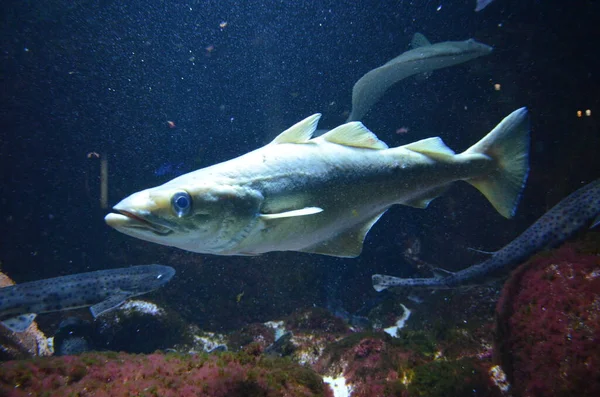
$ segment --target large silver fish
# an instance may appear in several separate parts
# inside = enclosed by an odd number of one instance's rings
[[[150,292],[168,283],[176,272],[172,267],[160,265],[143,265],[129,267],[89,272],[23,283],[11,286],[0,288],[0,320],[3,325],[16,332],[21,332],[27,329],[38,314],[72,309],[90,306],[90,310],[94,318],[121,305],[127,299]]]
[[[391,205],[400,204],[424,208],[452,182],[462,179],[478,188],[502,215],[509,217],[513,215],[528,172],[529,125],[526,109],[522,108],[513,112],[480,141],[464,152],[457,155],[438,138],[430,138],[391,149],[359,122],[346,123],[316,138],[311,138],[321,114],[310,116],[282,133],[267,145],[237,158],[183,175],[160,186],[137,192],[119,202],[105,219],[107,224],[128,235],[153,242],[195,252],[225,255],[251,255],[274,251],[298,251],[344,257],[354,257],[360,254],[365,236],[371,227]]]
[[[391,86],[403,79],[416,74],[423,74],[438,69],[460,64],[492,52],[492,47],[478,42],[472,39],[461,41],[449,41],[432,44],[421,34],[416,33],[412,41],[413,49],[405,52],[381,66],[370,71],[360,78],[353,87],[352,94],[352,111],[347,121],[360,120]]]
[[[519,236],[503,248],[493,253],[491,257],[483,262],[454,273],[438,270],[440,277],[424,278],[400,278],[386,275],[376,274],[372,276],[373,288],[378,291],[393,287],[419,289],[445,289],[484,284],[495,279],[507,277],[514,268],[536,253],[543,249],[555,246],[563,242],[583,227],[590,224],[592,228],[600,224],[600,179],[579,189],[559,202]]]

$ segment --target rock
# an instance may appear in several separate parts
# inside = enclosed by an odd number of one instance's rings
[[[26,358],[38,356],[48,356],[52,354],[52,350],[48,347],[48,338],[38,329],[37,325],[34,321],[29,328],[25,332],[17,333],[13,332],[7,328],[0,324],[0,361]],[[14,281],[0,271],[0,288],[7,286],[14,285]]]
[[[136,395],[184,397],[189,396],[232,397],[260,396],[281,397],[287,396],[322,397],[334,397],[320,376],[310,369],[279,358],[256,357],[243,353],[223,353],[216,355],[199,355],[163,354],[137,355],[122,353],[87,353],[77,356],[48,357],[24,361],[12,361],[4,363],[0,375],[0,395],[22,396],[41,395],[81,395],[114,396]]]
[[[496,355],[513,387],[511,392],[516,396],[600,396],[600,283],[600,257],[596,254],[584,254],[575,244],[568,244],[550,253],[538,256],[515,271],[504,287],[497,309]]]

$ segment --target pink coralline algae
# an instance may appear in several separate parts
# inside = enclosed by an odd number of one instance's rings
[[[600,396],[600,257],[596,255],[582,254],[575,245],[567,245],[545,256],[538,256],[517,270],[505,285],[502,296],[497,308],[497,353],[504,369],[513,386],[513,394],[519,396]]]
[[[217,397],[268,396],[332,396],[331,392],[318,375],[311,370],[282,359],[258,358],[242,354],[225,353],[217,356],[192,356],[153,354],[149,355],[111,354],[90,353],[79,356],[52,357],[2,363],[0,374],[0,396],[13,396],[49,395],[54,396],[162,396],[166,397],[203,396]]]

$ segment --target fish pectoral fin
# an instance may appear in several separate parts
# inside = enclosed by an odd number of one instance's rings
[[[476,249],[471,247],[467,247],[467,250],[484,254],[491,255],[495,254],[495,251],[488,251]]]
[[[593,221],[590,227],[590,229],[594,228],[599,225],[600,225],[600,215],[598,215]]]
[[[368,232],[371,228],[385,212],[384,210],[383,212],[360,224],[356,225],[352,228],[330,239],[307,248],[301,249],[302,252],[320,254],[341,257],[355,257],[359,256],[362,250],[365,237]]]
[[[24,314],[1,321],[3,325],[9,329],[14,332],[23,332],[29,327],[36,317],[36,313],[27,313],[29,314]]]
[[[363,148],[383,150],[388,148],[387,144],[378,139],[376,135],[364,126],[361,122],[353,121],[339,126],[331,130],[319,137],[319,139],[322,139],[328,142],[335,143],[340,145]]]
[[[301,216],[310,215],[322,212],[324,209],[317,207],[307,207],[302,209],[283,212],[282,213],[268,214],[260,214],[261,219],[268,220],[284,218]]]
[[[393,288],[400,289],[404,288],[409,289],[446,289],[450,288],[443,278],[439,278],[435,277],[431,278],[399,278],[397,277],[379,274],[374,274],[372,277],[372,287],[378,292],[388,288]]]
[[[279,134],[270,144],[293,143],[305,143],[309,141],[315,131],[321,115],[319,112],[295,124],[291,127]]]
[[[440,268],[433,268],[432,271],[435,277],[438,278],[443,278],[454,275],[456,273]]]
[[[455,152],[447,146],[445,144],[441,138],[437,137],[433,137],[414,142],[403,146],[402,147],[411,151],[422,154],[435,160],[448,162],[454,155],[455,157]]]
[[[409,206],[416,208],[424,209],[428,207],[431,202],[432,201],[446,192],[449,186],[446,185],[429,190],[425,192],[421,195],[400,203],[401,204]]]
[[[108,311],[115,309],[125,302],[131,295],[124,293],[115,294],[110,296],[103,301],[90,307],[91,313],[95,319],[102,314]]]

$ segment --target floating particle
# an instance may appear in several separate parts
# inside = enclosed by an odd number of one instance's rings
[[[495,86],[494,87],[495,91],[500,91],[501,89],[501,84],[497,83],[493,85]]]
[[[227,27],[228,23],[227,21],[222,21],[219,25],[220,28],[223,29]]]
[[[577,117],[580,118],[581,118],[583,113],[581,112],[583,111],[579,110],[577,112]]]
[[[166,121],[168,127],[172,129],[176,127],[176,125],[174,121],[173,121],[167,120],[169,121]]]
[[[589,109],[588,108],[585,112],[586,116],[589,116],[587,117],[591,116],[591,110]]]

